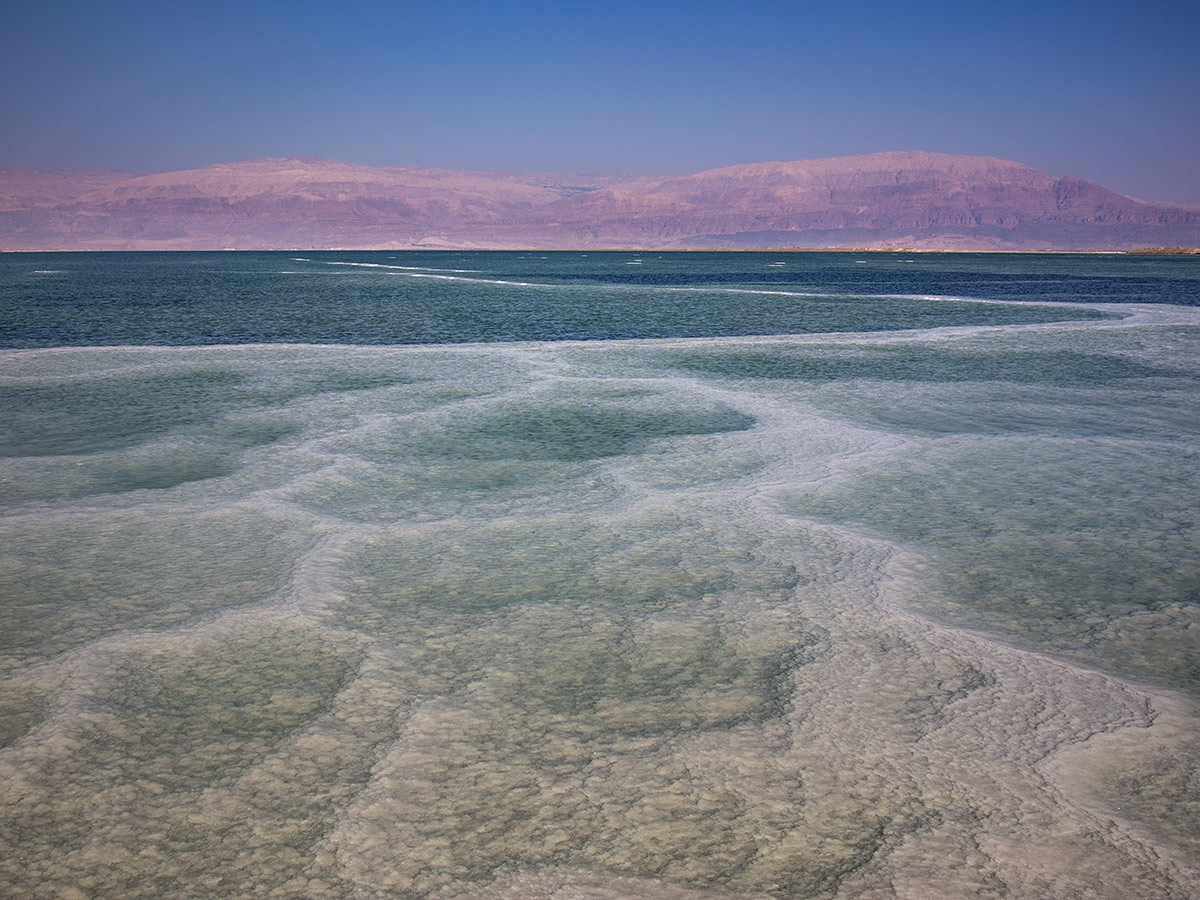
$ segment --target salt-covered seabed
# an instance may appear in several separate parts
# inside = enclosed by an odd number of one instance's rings
[[[1200,315],[1182,308],[1137,307],[1115,320],[867,335],[398,348],[287,346],[28,350],[0,354],[0,388],[16,416],[4,440],[0,580],[8,611],[0,647],[0,884],[6,897],[616,898],[827,897],[1200,897],[1197,545]]]

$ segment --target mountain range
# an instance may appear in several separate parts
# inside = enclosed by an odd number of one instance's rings
[[[0,170],[0,250],[543,248],[730,248],[834,247],[966,250],[1119,250],[1150,246],[1200,246],[1200,207],[1138,201],[1076,176],[1059,178],[1021,164],[994,158],[918,152],[888,152],[851,157],[739,165],[685,175],[469,172],[404,166],[370,167],[310,158],[261,159],[183,171],[143,174],[102,171]]]

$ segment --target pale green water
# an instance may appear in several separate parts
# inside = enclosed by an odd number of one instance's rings
[[[7,897],[1192,897],[1200,893],[1200,796],[1195,699],[1200,686],[1200,317],[1185,306],[1034,307],[877,297],[859,306],[850,293],[809,302],[798,290],[862,278],[852,260],[821,258],[786,281],[754,254],[676,255],[635,278],[611,259],[574,270],[560,256],[519,269],[510,255],[438,257],[447,281],[350,268],[342,304],[303,294],[312,322],[307,344],[25,347],[0,354],[0,882]],[[483,307],[503,311],[518,278],[543,298],[513,312],[514,330],[556,319],[637,330],[640,311],[674,329],[673,307],[690,273],[711,338],[319,346],[321,333],[370,307],[438,302],[477,310],[455,291],[483,292]],[[270,254],[120,257],[120,277],[92,271],[92,295],[166,284],[217,322],[222,304],[232,329],[278,321],[247,308],[248,280],[272,285],[282,305],[301,306],[266,275],[281,259]],[[1116,262],[953,259],[869,276],[991,285],[981,296],[1053,284],[1055,292],[1091,278],[1089,298],[1110,301],[1122,282],[1186,294],[1192,269],[1136,270],[1133,276]],[[742,328],[760,313],[734,290],[787,289],[774,313],[820,326],[789,336]],[[98,322],[127,335],[154,318],[169,337],[194,327],[160,309]],[[616,291],[633,297],[618,315],[596,312]],[[35,269],[69,268],[83,256],[33,259]],[[26,255],[3,260],[12,286]],[[32,299],[20,327],[42,329]],[[493,269],[449,282],[451,268]],[[842,315],[858,314],[862,329],[842,331]]]

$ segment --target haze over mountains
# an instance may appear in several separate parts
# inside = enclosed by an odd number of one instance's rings
[[[186,171],[139,175],[107,171],[57,172],[0,169],[0,250],[543,248],[899,247],[964,250],[1117,250],[1148,246],[1200,246],[1200,207],[1145,202],[1119,195],[1077,176],[1058,178],[1011,161],[920,152],[892,152],[830,159],[740,165],[687,175],[660,175],[468,172],[412,167],[368,167],[310,158],[262,159]]]

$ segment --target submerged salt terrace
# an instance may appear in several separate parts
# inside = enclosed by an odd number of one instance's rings
[[[1102,319],[866,334],[441,347],[254,346],[25,350],[0,355],[0,390],[17,412],[5,441],[0,587],[6,625],[0,650],[0,880],[7,896],[250,897],[1120,897],[1187,898],[1200,892],[1196,639],[1198,321],[1190,309],[1141,306]]]

